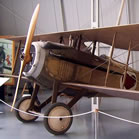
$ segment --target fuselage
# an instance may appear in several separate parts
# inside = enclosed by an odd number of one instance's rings
[[[105,86],[107,69],[108,67],[108,57],[100,57],[80,51],[77,50],[73,48],[64,46],[65,45],[51,43],[49,42],[36,42],[32,43],[32,51],[33,49],[32,60],[31,65],[27,65],[26,68],[27,70],[23,74],[29,78],[31,78],[43,86],[48,87],[52,87],[52,84],[53,80],[58,80],[62,82],[75,82],[84,83],[101,86]],[[131,68],[128,68],[128,70],[126,74],[126,78],[123,85],[124,74],[125,70],[125,64],[123,64],[117,61],[113,60],[111,60],[110,68],[108,76],[107,85],[108,87],[121,88],[137,90],[139,90],[139,85],[137,84],[138,76],[139,73]]]

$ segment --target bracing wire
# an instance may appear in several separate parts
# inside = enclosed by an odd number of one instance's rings
[[[108,62],[109,60],[110,59],[105,59],[105,61],[94,68],[91,69],[87,72],[86,72],[80,76],[81,79],[85,77],[85,76],[91,72],[95,71],[96,69],[102,66]],[[128,51],[126,51],[122,52],[122,53],[118,55],[113,57],[113,59],[118,57],[126,53],[128,53]],[[139,44],[137,44],[130,49],[133,50],[138,46],[139,46]],[[121,68],[124,72],[124,69],[123,68],[119,66],[119,68]],[[134,60],[133,62],[128,64],[129,65],[134,63]],[[136,79],[134,77],[131,78]],[[111,72],[114,73],[116,72]],[[139,82],[138,80],[137,82]],[[117,64],[117,66],[118,66],[118,65]]]

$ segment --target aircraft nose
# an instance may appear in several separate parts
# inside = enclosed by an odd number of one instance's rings
[[[24,72],[28,72],[31,68],[33,65],[35,57],[35,49],[34,45],[31,45],[30,52],[31,57],[31,61],[27,64],[26,65],[24,71]],[[24,48],[22,52],[21,53],[21,57],[20,55],[21,60],[23,60],[25,56],[24,52]]]
[[[31,46],[30,53],[31,57],[31,61],[27,64],[26,65],[25,69],[23,73],[25,76],[30,77],[36,78],[40,73],[43,67],[45,59],[45,53],[46,55],[44,48],[43,50],[42,45],[44,45],[44,42],[39,41],[37,42],[33,42]]]

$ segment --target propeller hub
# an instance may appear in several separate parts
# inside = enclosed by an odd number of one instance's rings
[[[30,54],[31,58],[32,59],[30,63],[25,66],[25,69],[23,74],[26,76],[36,78],[38,76],[39,76],[40,73],[44,65],[46,53],[44,49],[42,48],[45,44],[45,42],[37,41],[39,42],[33,42],[31,48]]]
[[[25,54],[23,53],[21,53],[20,58],[22,61],[24,60],[25,56]]]

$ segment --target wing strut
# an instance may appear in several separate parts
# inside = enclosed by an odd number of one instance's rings
[[[131,44],[132,46],[131,42],[132,41],[129,42],[128,55],[127,60],[125,68],[124,76],[123,81],[122,89],[124,89],[125,82],[128,68],[128,64],[130,56],[131,48]]]
[[[109,74],[111,61],[114,49],[115,41],[117,33],[115,33],[113,37],[112,46],[112,47],[109,60],[107,71],[105,81],[105,86],[107,86],[107,82]]]

